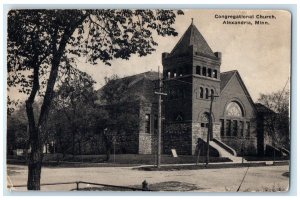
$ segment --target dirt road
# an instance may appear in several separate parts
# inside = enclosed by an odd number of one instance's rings
[[[151,190],[151,186],[163,182],[180,182],[181,184],[192,185],[193,187],[192,191],[205,192],[235,192],[239,186],[247,168],[206,169],[194,170],[170,171],[141,171],[133,169],[129,167],[101,167],[79,168],[48,168],[44,167],[42,170],[42,178],[41,183],[67,182],[70,181],[83,181],[125,186],[140,186],[145,179],[147,181]],[[288,189],[289,185],[289,179],[288,175],[289,167],[287,166],[250,167],[244,181],[239,191],[259,191],[273,188],[283,190]],[[8,165],[8,182],[11,182],[15,185],[19,185],[26,184],[27,178],[27,167],[18,165]],[[69,191],[75,188],[76,184],[69,184],[71,185],[47,186],[43,186],[41,191]],[[21,191],[27,190],[23,187],[21,188],[15,188],[12,190]],[[88,185],[83,184],[79,187],[88,187]]]

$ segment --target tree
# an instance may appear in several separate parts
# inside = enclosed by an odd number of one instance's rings
[[[93,85],[95,82],[92,77],[87,74],[82,72],[78,72],[80,76],[76,75],[71,77],[73,79],[68,78],[59,85],[52,104],[53,108],[51,109],[49,123],[52,127],[49,129],[55,130],[58,143],[62,143],[63,137],[67,139],[72,146],[72,152],[74,156],[76,154],[75,149],[76,143],[78,146],[78,153],[82,155],[82,146],[90,137],[89,133],[94,134],[97,130],[98,124],[103,124],[105,121],[107,116],[104,109],[96,106],[95,102],[97,98]],[[71,130],[71,136],[66,136],[66,129]],[[60,146],[64,148],[70,144],[61,144]],[[61,149],[62,153],[65,154],[67,149]],[[64,137],[60,132],[65,131]],[[62,117],[57,117],[59,115]],[[54,128],[59,127],[61,128]]]
[[[128,133],[132,133],[138,132],[140,122],[139,109],[137,105],[143,101],[143,97],[129,90],[130,80],[128,79],[121,79],[116,75],[112,75],[114,76],[104,78],[106,83],[100,92],[100,99],[102,106],[106,108],[109,120],[106,124],[106,128],[103,134],[106,150],[107,157],[106,158],[107,162],[110,158],[110,154],[112,147],[113,143],[119,142],[122,143],[122,139],[128,140]]]
[[[156,43],[153,37],[154,32],[162,36],[178,35],[173,26],[176,16],[175,12],[171,10],[11,10],[8,14],[7,65],[8,73],[8,87],[17,87],[21,93],[27,94],[26,107],[29,131],[29,137],[31,152],[29,156],[28,169],[28,179],[27,186],[28,190],[40,190],[40,183],[41,169],[43,156],[42,149],[46,133],[42,131],[47,124],[47,120],[54,94],[55,83],[69,76],[72,68],[76,65],[75,58],[85,56],[90,63],[95,64],[100,60],[109,66],[111,60],[115,58],[129,59],[132,54],[137,54],[140,56],[145,56],[152,53],[155,49]],[[36,101],[37,94],[42,96],[42,105],[38,116],[34,115],[32,104]],[[177,14],[183,14],[182,11],[177,11]]]
[[[262,104],[270,110],[265,116],[264,121],[264,127],[268,135],[271,138],[273,147],[280,149],[283,148],[289,148],[290,140],[290,123],[289,112],[290,92],[284,90],[282,91],[274,92],[270,94],[261,94],[258,102]]]

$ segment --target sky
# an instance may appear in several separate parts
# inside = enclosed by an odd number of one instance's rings
[[[122,77],[152,70],[157,71],[159,65],[162,70],[161,55],[164,52],[170,52],[191,23],[191,18],[193,18],[193,22],[204,37],[213,51],[222,53],[222,57],[221,72],[233,70],[238,70],[248,90],[254,101],[258,99],[260,93],[269,93],[283,89],[288,80],[290,75],[291,51],[291,20],[290,13],[283,11],[266,11],[254,10],[250,11],[230,10],[184,10],[185,15],[181,15],[176,18],[175,29],[179,33],[177,37],[164,37],[154,36],[159,44],[156,49],[152,54],[145,57],[132,56],[130,60],[122,60],[120,59],[112,61],[112,66],[107,66],[101,63],[94,66],[84,62],[77,63],[80,69],[87,72],[94,78],[97,83],[95,87],[98,90],[104,83],[104,77],[116,74]],[[274,15],[275,19],[259,19],[262,21],[267,21],[270,25],[254,25],[255,19],[251,19],[252,25],[235,25],[223,24],[224,19],[215,18],[215,15],[255,15],[267,16]],[[238,20],[226,19],[232,21],[240,21]],[[289,87],[289,82],[287,88]]]
[[[95,89],[101,88],[104,84],[104,77],[116,74],[120,77],[132,75],[148,71],[157,71],[159,66],[162,71],[161,56],[163,52],[171,52],[174,47],[191,23],[193,17],[193,22],[214,52],[222,52],[222,57],[221,72],[233,70],[238,70],[254,102],[259,98],[260,93],[266,94],[277,91],[282,90],[289,79],[290,74],[291,56],[291,20],[290,13],[285,11],[274,11],[250,10],[246,11],[236,10],[196,10],[184,10],[185,14],[177,17],[174,27],[178,33],[177,37],[170,36],[164,37],[153,35],[158,44],[155,52],[145,57],[139,57],[135,54],[128,60],[117,59],[112,61],[110,67],[100,62],[96,65],[92,65],[82,60],[78,60],[77,65],[79,69],[86,72],[91,75],[96,82]],[[223,24],[225,19],[216,18],[215,15],[220,16],[241,15],[245,16],[254,15],[268,16],[272,15],[277,19],[262,19],[262,21],[267,21],[270,25],[254,25],[255,19],[250,19],[253,25],[235,25]],[[8,94],[13,99],[21,99],[25,100],[25,96],[17,94],[17,90],[11,90]],[[241,21],[239,20],[226,19],[229,21]],[[289,89],[289,82],[286,88]]]

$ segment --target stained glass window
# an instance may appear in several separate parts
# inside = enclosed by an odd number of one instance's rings
[[[227,105],[226,110],[226,116],[238,117],[242,117],[243,115],[241,107],[235,102],[231,102]]]

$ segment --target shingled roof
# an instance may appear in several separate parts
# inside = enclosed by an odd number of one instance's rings
[[[222,91],[224,89],[228,82],[231,78],[237,71],[238,70],[234,70],[230,71],[224,72],[220,74],[220,81],[221,79],[220,86],[220,90]]]
[[[190,46],[193,46],[194,50],[195,51],[209,56],[216,57],[206,41],[202,35],[193,23],[192,23],[178,42],[173,49],[170,54],[172,55],[176,55],[181,54],[187,52]]]

